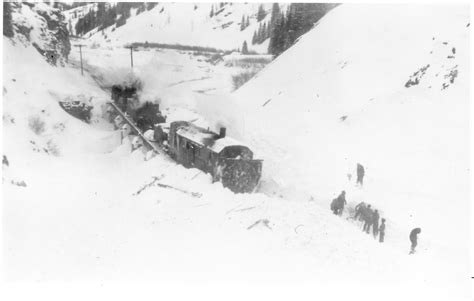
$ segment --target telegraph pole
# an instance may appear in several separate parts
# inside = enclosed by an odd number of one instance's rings
[[[131,67],[133,70],[133,47],[132,45],[125,48],[130,48],[130,55],[131,63]]]
[[[80,53],[81,70],[81,74],[83,77],[83,66],[82,51],[82,47],[86,45],[78,44],[80,45],[75,45],[75,47],[79,47]]]

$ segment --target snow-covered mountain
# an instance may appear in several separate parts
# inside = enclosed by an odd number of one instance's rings
[[[114,25],[93,34],[90,40],[101,44],[113,46],[122,46],[133,42],[146,43],[177,44],[191,46],[209,47],[224,50],[231,50],[240,49],[246,40],[249,50],[261,53],[266,53],[268,49],[268,39],[262,43],[253,45],[252,40],[254,33],[258,30],[259,26],[270,21],[272,3],[261,4],[255,3],[230,3],[220,4],[214,3],[159,3],[152,9],[136,15],[136,11],[131,11],[131,17],[127,20],[125,25],[118,27]],[[266,15],[264,19],[257,21],[257,15],[260,4],[264,8]],[[243,17],[250,22],[245,29],[241,31],[241,22]],[[282,11],[286,10],[287,4],[281,4]],[[67,15],[72,16],[68,11]]]

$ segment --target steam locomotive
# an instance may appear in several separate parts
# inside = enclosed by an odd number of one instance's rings
[[[153,131],[153,142],[158,144],[163,149],[177,162],[188,168],[197,168],[212,175],[213,181],[219,181],[227,188],[236,193],[248,193],[256,190],[261,177],[263,161],[254,159],[251,149],[240,142],[226,135],[226,128],[221,128],[219,134],[197,126],[187,121],[176,121],[166,124],[166,117],[161,114],[158,104],[146,103],[140,107],[135,87],[129,87],[113,86],[112,91],[112,98],[115,105],[125,116],[129,116],[139,132]],[[137,134],[143,137],[141,133]]]

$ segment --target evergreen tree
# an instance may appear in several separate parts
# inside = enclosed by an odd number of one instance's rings
[[[83,20],[82,18],[80,19],[76,22],[75,29],[76,35],[80,36],[82,32],[82,26]]]
[[[243,31],[245,29],[246,25],[245,17],[243,14],[240,27],[240,31]]]
[[[246,40],[245,42],[244,40],[241,52],[243,54],[248,54],[248,48]]]
[[[158,3],[156,2],[146,2],[146,9],[149,10],[153,9]],[[196,5],[195,8],[196,10]]]
[[[272,8],[272,12],[271,17],[269,29],[271,35],[272,34],[274,26],[279,20],[281,16],[281,14],[280,7],[278,3],[274,3]]]
[[[118,16],[119,15],[122,15],[124,19],[128,19],[130,16],[130,10],[132,7],[136,7],[139,3],[129,2],[118,2],[116,7]]]
[[[256,41],[259,45],[261,43],[262,39],[262,25],[263,24],[259,23],[259,28],[258,28]]]
[[[287,21],[288,32],[290,41],[290,44],[294,44],[293,43],[301,34],[304,28],[303,19],[304,21],[304,12],[305,6],[300,3],[292,3],[288,12]]]
[[[249,16],[247,16],[246,21],[246,26],[244,27],[248,27],[250,24],[249,20]]]
[[[257,40],[257,33],[255,30],[252,38],[252,44],[256,44]]]
[[[214,15],[214,5],[212,5],[210,15],[211,19]]]
[[[274,3],[272,10],[272,17],[270,23],[266,28],[266,36],[270,38],[269,48],[268,50],[270,54],[278,55],[293,45],[300,36],[310,30],[318,20],[322,17],[331,9],[338,4],[310,3],[292,3],[289,8],[286,14],[281,13],[278,4]]]
[[[261,43],[265,40],[267,39],[267,26],[266,21],[263,25],[262,30],[262,34],[260,43]]]
[[[126,17],[123,15],[122,14],[116,22],[116,28],[117,28],[126,24]]]
[[[101,25],[104,23],[106,16],[106,12],[105,3],[103,2],[99,2],[97,6],[96,22],[95,22],[97,26]]]
[[[266,14],[265,9],[264,11],[262,3],[259,7],[257,15],[257,21],[259,22],[265,18]]]
[[[12,22],[11,7],[9,2],[3,2],[3,35],[7,37],[13,37],[14,35],[13,27]]]
[[[281,15],[279,19],[275,24],[272,36],[270,40],[268,52],[277,56],[283,52],[284,50],[284,46],[285,42],[287,39],[287,31],[285,19],[286,19],[284,15]]]
[[[115,7],[111,8],[112,9],[107,10],[106,15],[103,26],[104,28],[108,27],[112,25],[116,22],[117,14],[116,16],[116,11]]]

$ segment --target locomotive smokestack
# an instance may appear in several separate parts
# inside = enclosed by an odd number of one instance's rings
[[[221,127],[220,130],[219,134],[219,138],[224,138],[226,135],[226,129],[225,127]]]

